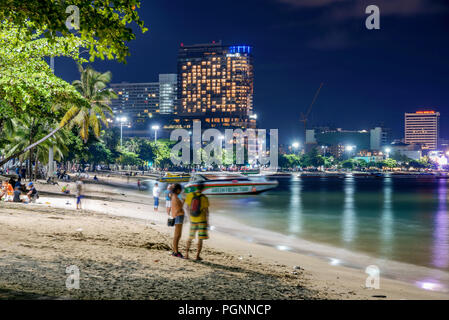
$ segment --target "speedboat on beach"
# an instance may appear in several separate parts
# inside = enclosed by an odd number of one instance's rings
[[[190,174],[186,173],[172,173],[168,172],[163,176],[158,179],[159,182],[172,183],[187,182],[189,181],[191,177]]]
[[[232,195],[253,194],[257,194],[276,188],[278,185],[278,181],[269,180],[263,176],[246,176],[239,174],[230,174],[222,172],[216,173],[198,173],[193,175],[189,183],[185,187],[185,192],[187,193],[194,192],[200,183],[204,183],[204,189],[203,193],[207,195]]]

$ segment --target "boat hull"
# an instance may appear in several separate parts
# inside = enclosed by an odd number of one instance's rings
[[[258,194],[275,188],[279,185],[277,181],[276,182],[246,183],[205,183],[203,193],[207,195],[237,195],[254,194]],[[198,184],[196,183],[190,183],[185,187],[185,192],[188,193],[196,191]]]
[[[190,177],[169,177],[165,178],[166,177],[158,179],[159,182],[167,183],[171,183],[188,182],[190,179]]]

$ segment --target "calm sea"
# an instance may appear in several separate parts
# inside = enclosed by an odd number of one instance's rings
[[[232,197],[222,196],[211,199],[213,208],[218,214],[227,216],[248,226],[273,231],[284,235],[366,254],[375,258],[391,260],[445,271],[449,271],[449,234],[448,191],[449,181],[444,179],[379,178],[359,178],[347,177],[343,179],[334,178],[280,179],[279,188],[261,195]]]

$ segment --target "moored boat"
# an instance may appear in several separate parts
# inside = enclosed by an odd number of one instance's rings
[[[198,173],[193,175],[189,183],[185,187],[185,192],[188,193],[195,191],[200,183],[204,183],[204,189],[203,193],[207,195],[230,195],[253,194],[258,194],[275,188],[279,185],[277,181],[269,180],[263,176],[244,176],[240,174],[214,173]]]
[[[159,182],[172,183],[187,182],[189,181],[191,177],[190,174],[186,173],[172,173],[168,172],[163,176],[158,179]]]
[[[264,176],[270,179],[283,179],[287,178],[288,179],[292,177],[292,173],[288,172],[268,172],[264,173]]]
[[[258,169],[246,169],[248,170],[244,170],[240,171],[240,174],[245,175],[256,175],[260,174],[260,170]]]

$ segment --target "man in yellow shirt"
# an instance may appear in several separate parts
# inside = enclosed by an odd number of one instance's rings
[[[201,261],[200,253],[201,253],[203,242],[203,240],[209,239],[208,235],[209,207],[209,203],[208,199],[202,192],[204,189],[204,184],[200,183],[197,187],[197,191],[187,194],[185,202],[189,208],[190,224],[190,233],[189,238],[187,242],[186,255],[186,259],[188,259],[190,247],[193,239],[195,239],[196,233],[198,233],[198,249],[196,257],[196,261]]]

